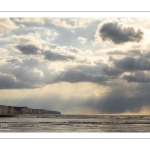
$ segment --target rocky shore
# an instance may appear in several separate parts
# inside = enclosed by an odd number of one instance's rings
[[[53,111],[42,109],[33,109],[26,107],[20,107],[12,106],[0,105],[0,115],[13,115],[28,114],[61,114],[61,113],[57,111]]]

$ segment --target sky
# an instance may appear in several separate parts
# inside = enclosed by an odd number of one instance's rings
[[[53,110],[59,111],[63,114],[149,114],[150,102],[150,43],[150,18],[143,17],[141,18],[134,18],[128,17],[114,18],[66,18],[28,18],[22,17],[24,18],[0,18],[0,105],[25,106],[29,107],[29,108]]]

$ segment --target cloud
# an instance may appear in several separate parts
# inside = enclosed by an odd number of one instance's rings
[[[51,42],[56,40],[55,39],[59,36],[59,33],[57,31],[52,28],[48,29],[50,28],[38,27],[33,27],[32,30],[33,31],[41,37],[39,38],[46,40],[47,42]],[[27,27],[26,31],[28,29]],[[30,28],[29,30],[31,30]]]
[[[1,37],[2,42],[3,41],[6,41],[11,43],[12,45],[12,43],[16,45],[16,46],[19,45],[23,46],[32,45],[40,49],[49,48],[49,45],[53,45],[55,44],[51,44],[42,39],[41,40],[40,33],[35,32],[35,33],[30,32],[32,33],[17,35],[13,35],[7,36],[7,37],[2,39]]]
[[[45,51],[43,52],[44,56],[44,58],[50,61],[61,61],[74,60],[75,58],[76,57],[69,55],[71,56],[67,55],[64,55],[57,53],[52,52],[47,50],[48,51]]]
[[[143,57],[136,58],[130,57],[125,57],[117,60],[113,60],[116,67],[121,69],[128,70],[132,71],[133,69],[133,71],[136,70],[150,70],[150,62],[147,58]]]
[[[139,42],[143,39],[144,33],[140,28],[136,28],[133,26],[127,26],[122,24],[118,22],[104,22],[100,24],[99,24],[97,32],[97,36],[99,36],[99,37],[103,42],[107,41],[112,42],[115,44],[121,44],[129,42]]]
[[[116,78],[117,77],[121,74],[123,73],[123,71],[119,69],[114,67],[110,67],[106,65],[105,65],[102,70],[102,73],[108,76],[111,76]]]
[[[40,84],[41,82],[41,78],[42,78],[40,73],[39,72],[35,72],[34,69],[27,67],[29,68],[25,67],[23,68],[22,66],[16,67],[14,69],[13,65],[11,68],[8,68],[10,69],[5,71],[7,72],[15,77],[18,81],[22,81],[28,83],[32,85],[33,83],[33,85]]]
[[[95,65],[91,66],[83,65],[79,65],[72,69],[77,70],[78,70],[83,72],[87,74],[98,75],[111,76],[118,77],[118,75],[120,75],[123,71],[119,69],[112,66],[108,66],[107,64],[101,62],[97,62]]]
[[[42,23],[43,24],[44,23],[46,19],[49,19],[47,18],[12,18],[13,21],[19,23]]]
[[[93,21],[95,19],[87,18],[50,18],[49,21],[49,23],[59,27],[71,29],[78,28],[83,28],[85,27]]]
[[[15,88],[38,88],[42,86],[44,84],[46,84],[47,76],[50,76],[50,73],[48,73],[48,69],[46,64],[42,62],[37,59],[33,58],[27,58],[23,59],[13,58],[5,61],[5,63],[0,65],[0,70],[5,76],[3,77],[7,78],[9,77],[10,84],[7,84],[7,88],[6,86],[5,88],[11,89],[12,86],[13,90]]]
[[[57,76],[54,82],[68,82],[72,83],[83,82],[90,82],[98,84],[104,81],[108,80],[108,78],[104,76],[100,75],[95,75],[87,74],[81,71],[73,70],[69,70],[64,72],[63,72],[59,75]]]
[[[33,54],[38,54],[38,50],[40,50],[34,45],[30,45],[32,44],[28,45],[17,45],[16,48],[24,54],[28,55],[32,54],[35,55]]]
[[[6,33],[14,29],[17,29],[17,26],[8,18],[0,18],[0,35],[3,35],[1,34]]]
[[[9,68],[16,66],[18,67],[25,68],[31,68],[40,67],[44,64],[45,65],[42,61],[41,63],[41,60],[37,58],[35,58],[31,56],[32,57],[26,58],[21,59],[17,57],[16,57],[9,59],[5,61],[7,63],[4,65],[9,65],[10,67]]]
[[[78,49],[71,46],[69,46],[69,51],[73,53],[82,53],[82,51]]]
[[[123,73],[123,70],[112,67],[109,67],[107,64],[101,63],[100,62],[93,66],[82,65],[78,65],[74,67],[71,66],[67,68],[63,71],[60,71],[57,75],[53,81],[53,83],[62,82],[78,83],[79,82],[89,82],[97,84],[106,85],[106,82],[108,82],[115,79],[116,77],[117,79],[119,75]]]
[[[126,51],[112,50],[114,51],[109,51],[105,54],[112,55],[116,55],[129,56],[142,56],[143,55],[144,56],[140,50],[132,50]]]
[[[29,83],[22,81],[17,80],[14,76],[7,75],[5,74],[1,74],[0,72],[0,89],[15,89],[30,88],[37,88],[37,86],[35,86],[30,83]]]
[[[14,64],[15,64],[20,61],[19,60],[18,58],[13,58],[8,60],[6,61],[11,63]]]
[[[83,37],[78,37],[77,40],[79,43],[83,44],[87,43],[87,39]]]
[[[150,81],[150,74],[149,73],[141,72],[136,72],[136,73],[129,75],[125,75],[124,74],[123,79],[128,81],[129,82],[136,82],[139,83],[137,82],[149,83]]]
[[[30,68],[35,67],[40,67],[42,65],[42,61],[41,63],[40,60],[36,58],[32,57],[30,58],[26,58],[21,61],[24,62],[20,65],[23,67],[27,67],[26,66]]]
[[[51,66],[50,67],[50,63],[40,58],[35,58],[32,55],[28,58],[26,58],[20,59],[16,57],[5,61],[5,64],[1,64],[0,67],[1,72],[5,73],[6,75],[10,75],[14,77],[17,81],[24,82],[31,84],[35,87],[43,86],[47,84],[51,84],[61,82],[68,82],[72,83],[85,82],[89,82],[99,84],[105,84],[101,82],[103,82],[110,79],[111,81],[111,78],[107,76],[116,76],[120,73],[116,71],[118,70],[108,69],[103,63],[103,67],[99,65],[95,67],[96,66],[79,66],[73,67],[72,65],[68,65],[65,69],[65,66],[62,70],[54,71],[53,66],[54,68],[56,67],[52,65],[56,65],[59,68],[56,64],[51,64]],[[50,53],[49,52],[50,56],[45,54],[45,56],[47,56],[50,61],[51,61],[67,60],[71,58],[69,56],[65,56],[58,54],[54,53]],[[53,57],[51,57],[52,54]]]

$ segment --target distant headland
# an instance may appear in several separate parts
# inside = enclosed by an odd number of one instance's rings
[[[11,116],[15,115],[28,114],[61,114],[60,112],[56,111],[47,110],[43,109],[32,109],[24,106],[24,107],[11,106],[1,105],[0,106],[0,116]]]

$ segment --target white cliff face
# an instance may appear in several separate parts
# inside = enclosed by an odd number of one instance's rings
[[[8,114],[17,114],[17,111],[11,106],[12,107],[8,108]]]
[[[4,115],[11,114],[13,115],[18,113],[17,112],[12,106],[4,106],[0,105],[0,114]]]
[[[8,107],[0,106],[0,114],[8,114]]]
[[[8,115],[23,114],[44,114],[45,112],[45,110],[43,109],[31,109],[27,107],[16,107],[10,106],[0,105],[0,115]]]
[[[10,115],[25,114],[62,114],[60,112],[54,111],[49,111],[42,109],[33,109],[26,107],[20,107],[10,106],[0,105],[0,115]]]

